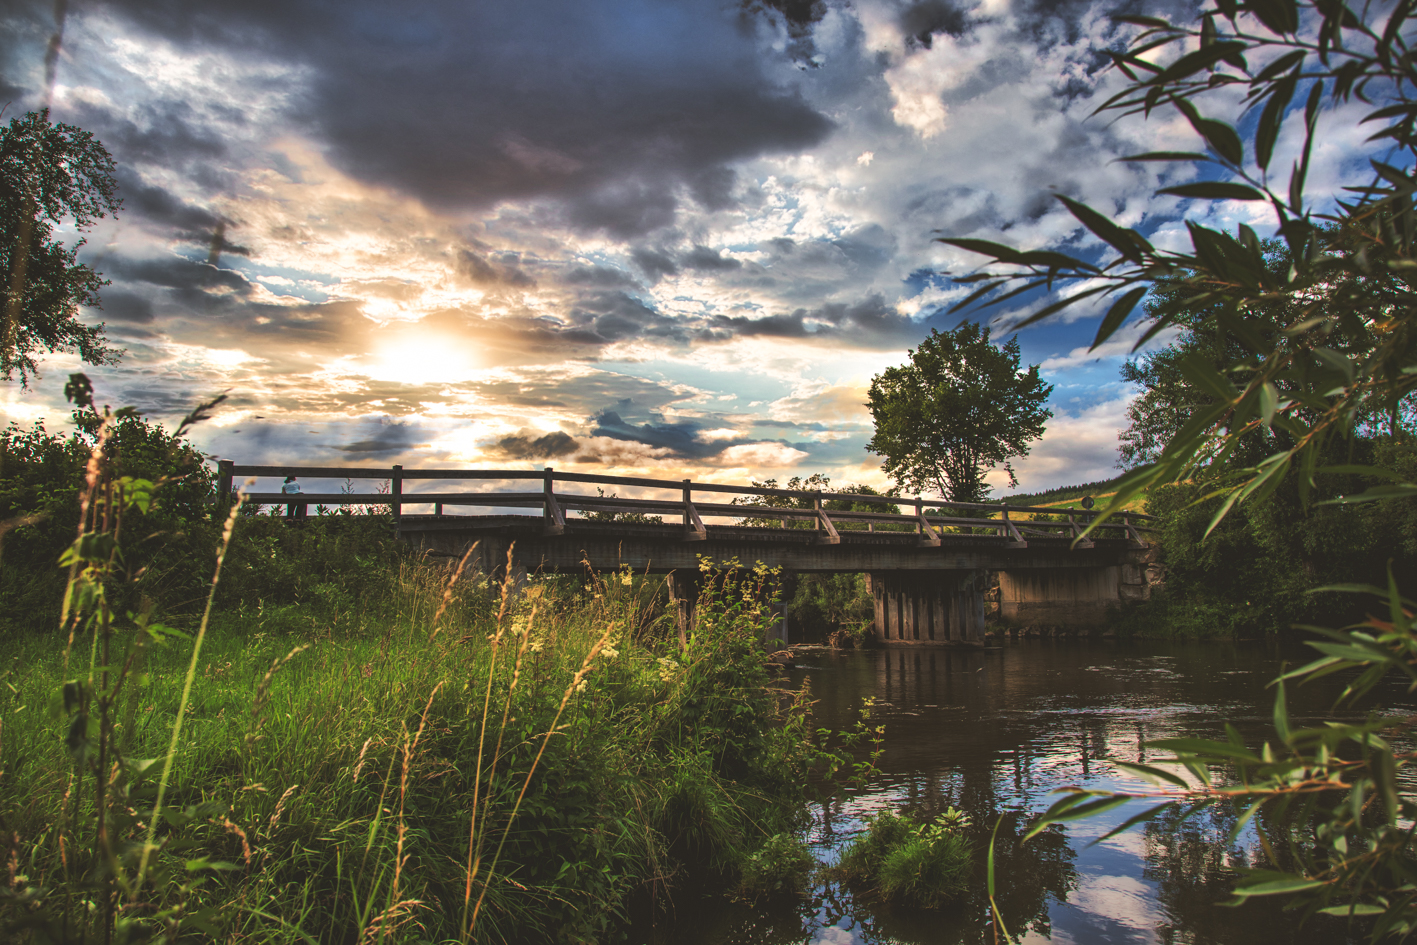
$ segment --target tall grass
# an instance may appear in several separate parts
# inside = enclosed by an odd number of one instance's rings
[[[632,896],[661,897],[690,875],[730,887],[765,860],[752,854],[797,824],[812,765],[825,756],[813,745],[805,698],[773,690],[761,658],[777,576],[763,570],[709,568],[696,631],[682,648],[663,616],[660,579],[621,573],[581,581],[536,577],[523,589],[400,556],[368,564],[354,586],[327,572],[269,607],[247,566],[258,557],[288,574],[312,571],[283,549],[349,539],[344,525],[318,522],[243,544],[239,515],[225,575],[200,619],[162,624],[151,611],[117,613],[105,605],[125,537],[119,513],[142,489],[113,475],[101,449],[95,449],[80,532],[72,548],[67,634],[14,634],[0,643],[0,927],[8,941],[515,942],[599,940],[622,921]],[[192,566],[213,570],[217,554]],[[141,501],[161,501],[157,484]]]

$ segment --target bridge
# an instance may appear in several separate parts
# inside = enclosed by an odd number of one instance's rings
[[[789,573],[866,573],[875,605],[874,633],[880,642],[894,646],[982,643],[987,596],[997,579],[998,614],[1002,623],[1083,626],[1099,623],[1108,607],[1143,593],[1149,516],[1126,513],[1083,534],[1097,514],[1078,510],[839,493],[539,470],[241,465],[226,459],[218,463],[219,504],[226,508],[237,479],[247,482],[246,501],[256,504],[384,507],[390,512],[400,539],[429,555],[460,559],[472,549],[470,564],[492,577],[510,565],[520,571],[562,573],[629,568],[637,572],[667,574],[682,633],[692,624],[699,585],[699,560],[761,562]],[[307,484],[344,480],[340,490],[287,495],[258,490],[262,483],[292,475]],[[378,491],[356,492],[354,482],[379,480]],[[634,495],[605,494],[606,487],[633,491]]]

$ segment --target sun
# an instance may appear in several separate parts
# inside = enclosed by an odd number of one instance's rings
[[[465,340],[426,332],[407,332],[383,342],[363,360],[366,374],[372,379],[412,385],[465,380],[480,368]]]

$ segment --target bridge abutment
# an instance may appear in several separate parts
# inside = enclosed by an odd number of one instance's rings
[[[1061,627],[1097,626],[1103,621],[1109,609],[1118,606],[1123,597],[1123,569],[1131,565],[1114,565],[1094,568],[1037,568],[998,572],[1000,621],[1007,625],[1039,625]]]
[[[870,572],[868,582],[875,606],[875,636],[878,641],[889,646],[918,645],[979,645],[983,643],[985,574],[983,570],[960,570],[956,571],[896,571]]]

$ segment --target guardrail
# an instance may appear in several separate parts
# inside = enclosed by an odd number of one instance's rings
[[[396,523],[403,521],[405,505],[432,505],[438,517],[447,506],[540,509],[547,534],[565,533],[567,512],[681,515],[687,540],[706,540],[705,518],[730,518],[749,523],[777,521],[786,529],[791,521],[811,521],[822,543],[839,544],[842,531],[890,525],[897,532],[903,524],[918,534],[921,545],[939,546],[944,528],[967,529],[969,534],[996,532],[1016,547],[1026,547],[1026,535],[1077,538],[1099,513],[1070,509],[866,495],[617,476],[533,470],[406,469],[399,464],[387,468],[247,465],[224,459],[218,463],[218,507],[228,507],[236,478],[376,479],[389,482],[389,493],[246,493],[247,501],[260,504],[389,506]],[[403,492],[406,481],[541,481],[541,491]],[[677,492],[674,498],[636,498],[557,492],[556,483],[626,487]],[[1144,544],[1140,533],[1154,517],[1138,513],[1127,513],[1096,527],[1095,534],[1108,530]],[[787,499],[804,503],[806,507],[695,500],[695,493]],[[824,508],[829,501],[911,508],[898,513]],[[953,510],[976,515],[948,515]]]

